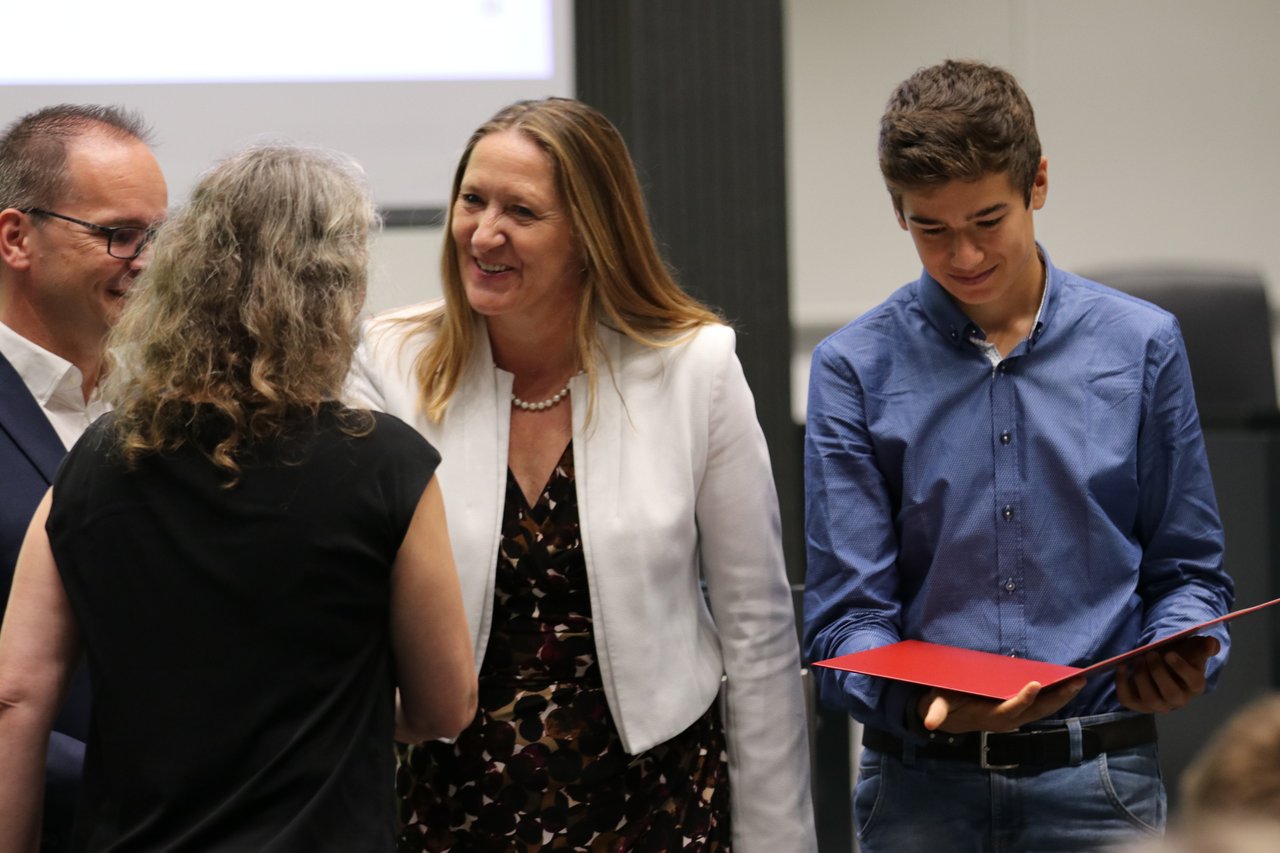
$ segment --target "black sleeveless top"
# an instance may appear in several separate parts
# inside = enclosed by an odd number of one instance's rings
[[[388,632],[390,568],[439,455],[418,433],[392,417],[376,413],[373,432],[354,438],[341,430],[336,407],[300,424],[292,439],[242,454],[240,483],[226,489],[227,478],[195,446],[145,457],[130,471],[110,448],[109,415],[94,425],[70,453],[58,475],[47,529],[67,594],[84,639],[95,694],[82,797],[74,835],[76,849],[243,851],[387,851],[393,848],[393,674]]]

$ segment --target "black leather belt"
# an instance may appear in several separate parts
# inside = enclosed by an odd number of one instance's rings
[[[915,747],[916,758],[953,760],[976,764],[985,769],[1013,769],[1023,765],[1039,767],[1071,765],[1071,743],[1069,729],[1062,727],[1031,729],[1006,733],[973,732],[955,735],[942,732],[929,733],[929,741]],[[1156,742],[1157,734],[1154,716],[1140,715],[1081,727],[1082,759],[1087,760],[1109,751],[1123,749]],[[882,730],[866,727],[861,741],[866,748],[903,757],[903,743],[899,738]]]

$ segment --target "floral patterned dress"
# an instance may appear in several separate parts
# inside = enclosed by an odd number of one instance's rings
[[[455,742],[398,747],[397,787],[399,796],[399,851],[726,851],[730,850],[729,787],[723,732],[717,702],[682,734],[639,755],[628,755],[623,748],[607,705],[595,652],[587,574],[580,539],[571,442],[534,506],[529,506],[513,475],[508,476],[492,628],[480,675],[479,707],[476,718]]]

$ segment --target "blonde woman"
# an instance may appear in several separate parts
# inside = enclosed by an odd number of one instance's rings
[[[777,503],[767,451],[728,326],[674,283],[655,246],[631,161],[617,130],[596,110],[572,99],[514,103],[473,134],[455,173],[443,259],[445,300],[377,317],[366,330],[348,389],[356,401],[404,417],[443,450],[441,481],[480,673],[480,711],[456,743],[407,746],[400,751],[401,850],[726,850],[801,853],[814,847],[797,637],[780,545]]]

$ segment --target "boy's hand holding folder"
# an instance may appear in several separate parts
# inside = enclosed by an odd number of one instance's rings
[[[1220,650],[1218,640],[1198,633],[1208,627],[1268,608],[1280,602],[1279,598],[1214,618],[1122,654],[1082,668],[1006,656],[910,639],[882,647],[813,663],[817,665],[910,682],[930,688],[921,695],[916,707],[926,729],[958,733],[969,731],[1010,732],[1027,723],[1048,717],[1067,704],[1083,688],[1086,678],[1116,668],[1117,697],[1124,706],[1140,713],[1155,713],[1178,709],[1205,690],[1205,670],[1208,660]]]

